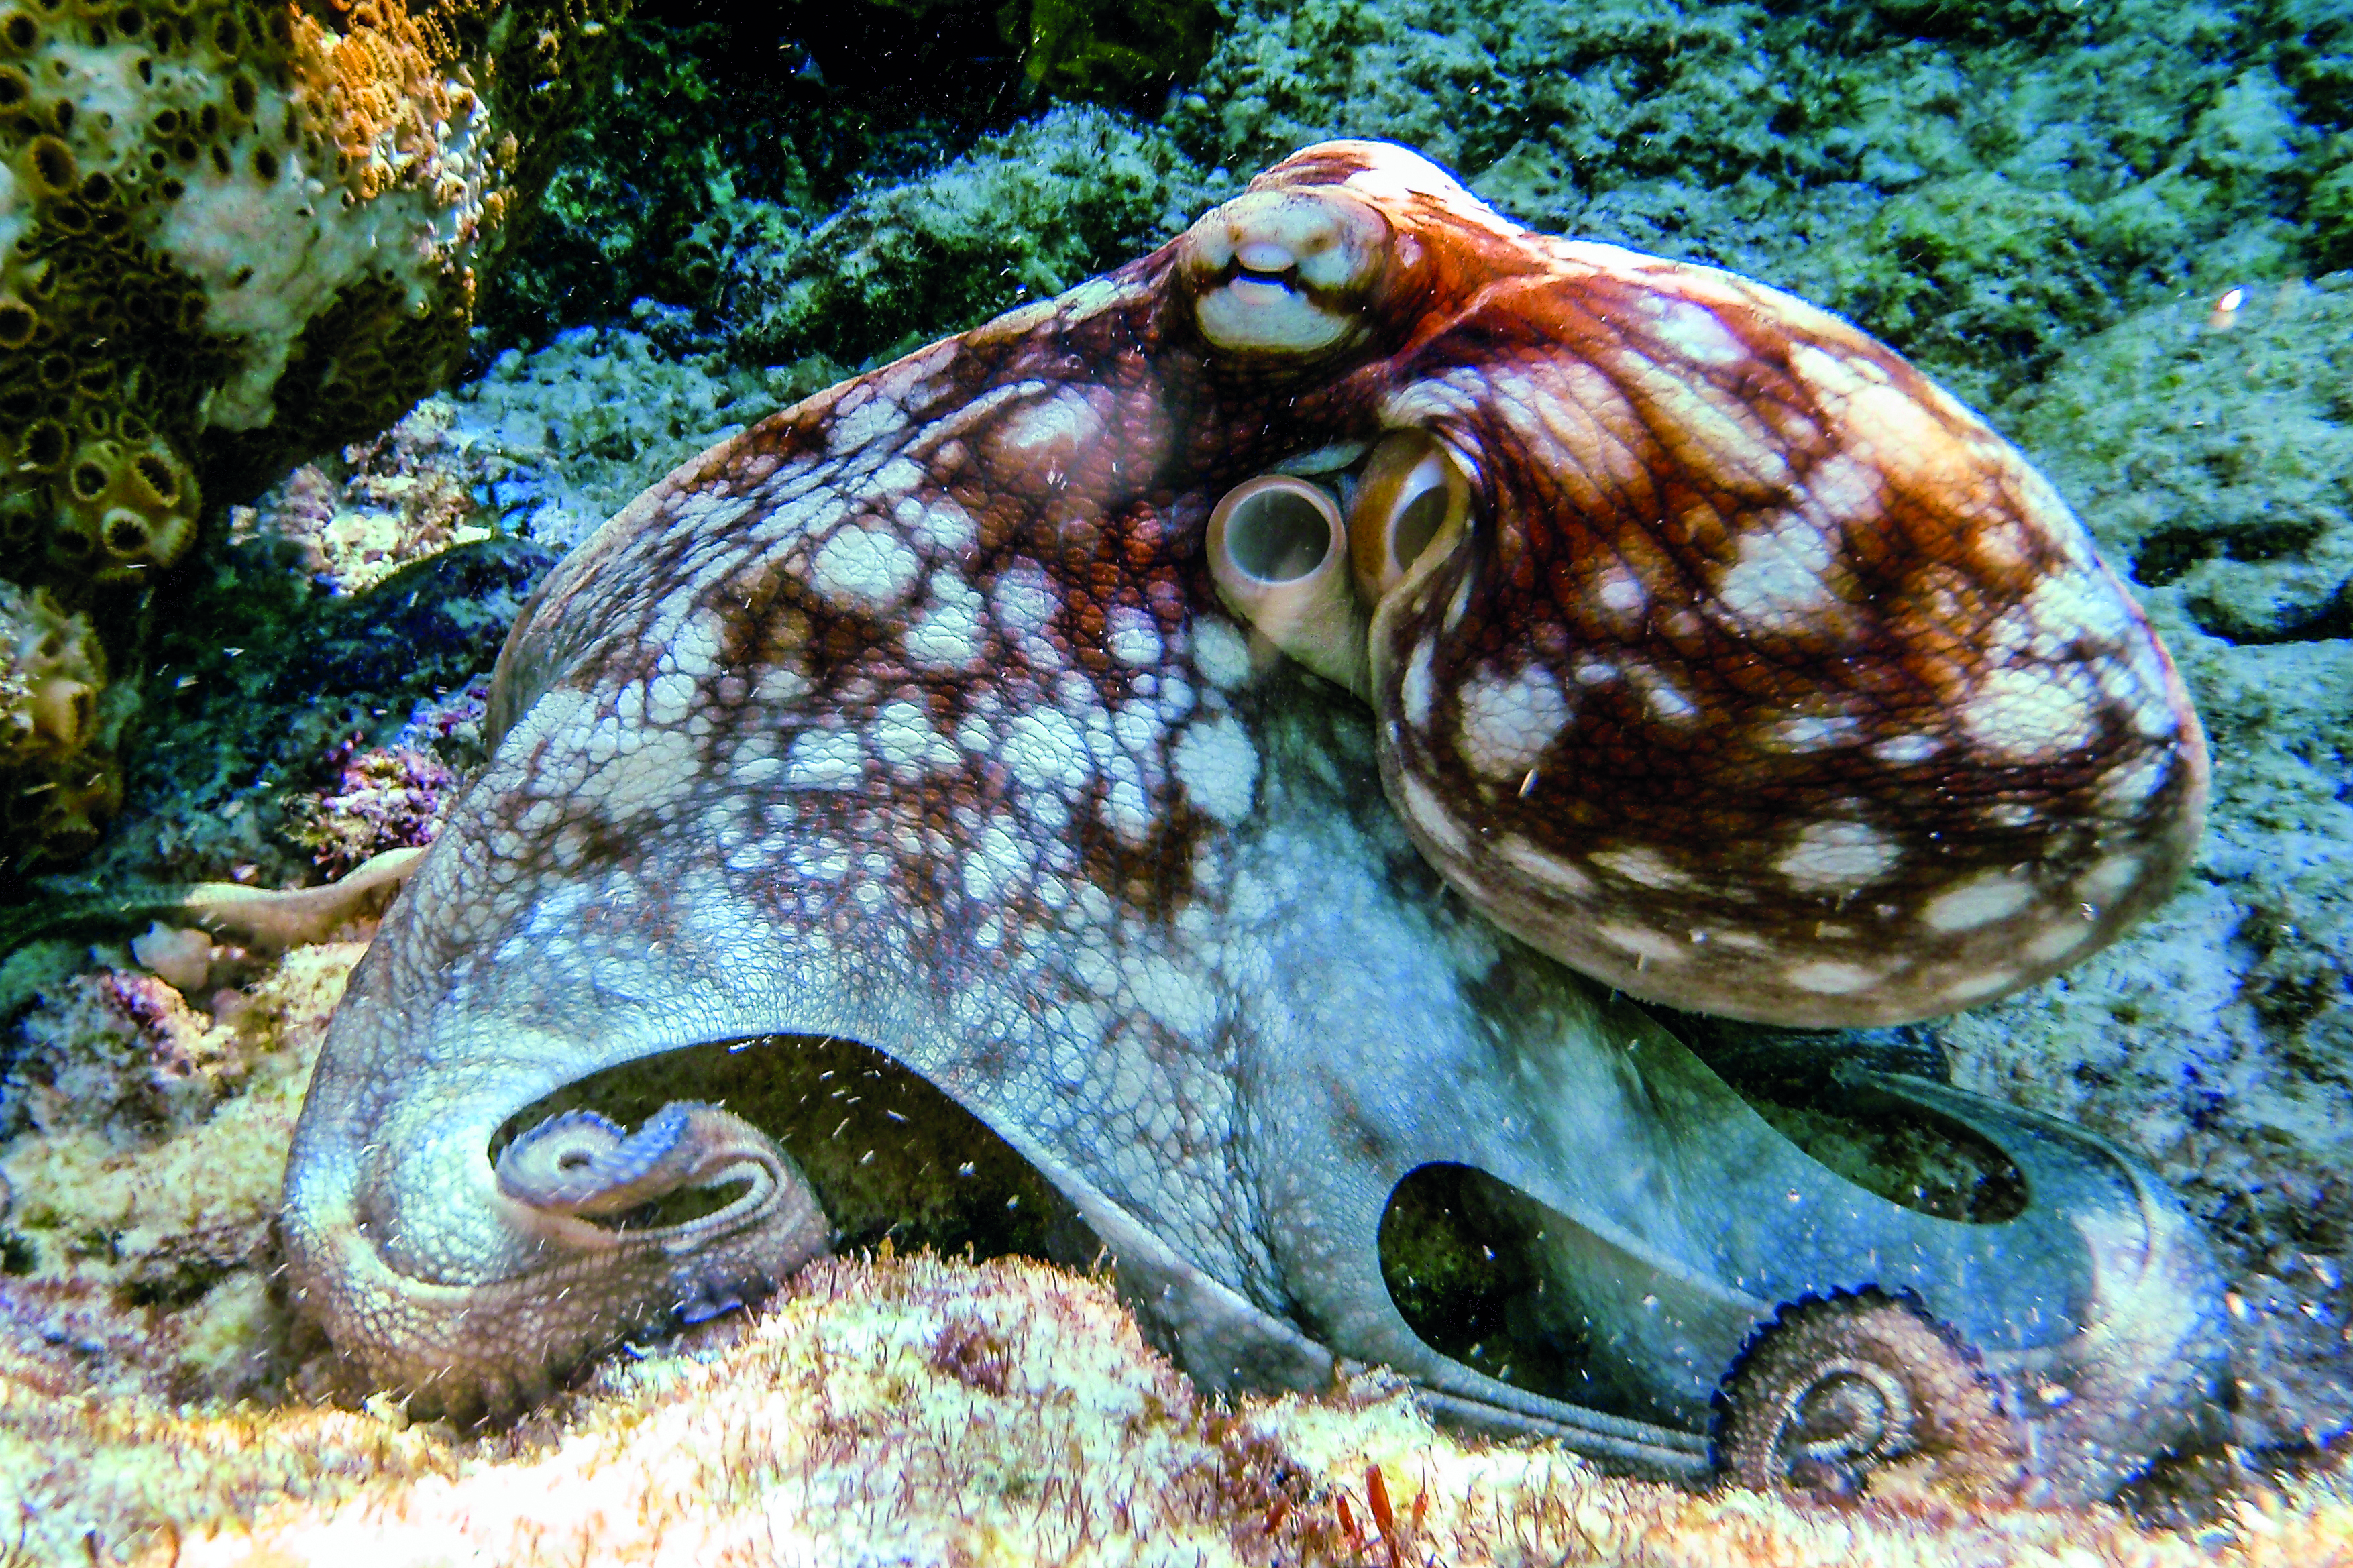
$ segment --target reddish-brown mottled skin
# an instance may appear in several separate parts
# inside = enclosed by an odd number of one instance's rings
[[[1341,1287],[1329,1181],[1377,1205],[1398,1173],[1380,1164],[1451,1094],[1464,1136],[1516,1125],[1496,1052],[1599,1040],[1599,1003],[1436,890],[1396,826],[1479,913],[1609,985],[1680,1005],[1811,1025],[1922,1016],[2026,984],[2088,951],[2162,895],[2193,843],[2206,772],[2200,737],[2170,665],[2067,510],[2011,448],[1883,347],[1800,301],[1721,273],[1524,232],[1403,149],[1335,142],[1296,155],[1150,257],[804,402],[681,467],[565,561],[524,611],[502,656],[491,706],[495,749],[356,973],[326,1045],[290,1161],[285,1231],[293,1289],[367,1378],[502,1403],[632,1323],[774,1273],[755,1223],[731,1239],[592,1227],[595,1195],[497,1185],[484,1147],[520,1108],[597,1069],[696,1041],[827,1032],[866,1042],[932,1079],[1043,1167],[1133,1265],[1185,1296],[1166,1317],[1235,1383],[1306,1377],[1309,1331],[1343,1354],[1398,1354],[1348,1337],[1389,1308]],[[1434,435],[1468,480],[1469,517],[1368,612],[1371,715],[1281,670],[1219,607],[1205,521],[1229,489],[1284,461],[1337,474],[1366,445],[1405,429]],[[674,1152],[613,1129],[615,1170],[669,1172]]]
[[[1472,478],[1473,518],[1463,545],[1373,630],[1385,780],[1425,853],[1477,906],[1542,949],[1632,994],[1691,1009],[1797,1025],[1879,1025],[1950,1010],[2033,983],[2109,941],[2166,895],[2195,846],[2209,773],[2200,726],[2169,659],[2060,500],[2008,444],[1886,347],[1799,300],[1725,274],[1511,229],[1451,190],[1402,191],[1343,145],[1294,158],[1254,185],[1358,191],[1389,225],[1400,258],[1368,293],[1373,355],[1303,400],[1336,436],[1418,425],[1450,447]],[[1482,729],[1511,765],[1475,766],[1464,740],[1466,690],[1481,679],[1505,718]],[[1511,701],[1533,682],[1556,697],[1532,721]],[[1407,700],[1416,649],[1426,649],[1426,703]]]

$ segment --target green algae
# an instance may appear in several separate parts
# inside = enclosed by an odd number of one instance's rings
[[[1208,178],[1166,137],[1099,108],[1061,107],[1010,131],[984,138],[965,155],[913,181],[861,195],[805,236],[776,230],[739,255],[731,310],[739,351],[772,358],[814,351],[850,363],[915,346],[941,331],[967,326],[1029,300],[1050,296],[1170,237],[1232,187]]]
[[[1020,46],[1024,77],[1058,96],[1107,101],[1127,100],[1161,90],[1196,72],[1208,56],[1220,25],[1219,10],[1213,0],[1031,0],[1025,9],[1016,2],[998,11],[999,32]]]
[[[474,342],[480,356],[543,339],[551,322],[570,327],[616,319],[639,296],[713,314],[723,307],[733,254],[725,237],[806,232],[859,189],[909,178],[946,162],[1012,110],[966,70],[923,94],[887,93],[863,83],[830,87],[806,50],[764,40],[747,21],[739,31],[710,21],[667,22],[641,15],[622,26],[597,108],[570,134],[530,240],[503,270]],[[945,42],[909,49],[908,65],[948,76]]]
[[[1475,0],[1410,5],[1324,0],[1314,5],[1250,5],[1168,121],[1198,156],[1248,168],[1327,134],[1376,134],[1412,142],[1465,174],[1478,192],[1535,226],[1728,267],[1846,312],[1983,405],[2040,376],[2065,344],[2177,289],[2289,275],[2316,263],[2325,237],[2306,222],[2314,151],[2332,146],[2347,122],[2340,59],[2316,48],[2291,6],[2015,5],[1990,12],[1923,5],[1527,6]]]
[[[678,249],[698,215],[732,203],[739,184],[796,213],[807,213],[818,197],[789,132],[769,137],[765,158],[747,156],[728,128],[746,113],[769,118],[786,94],[722,79],[712,57],[726,44],[726,31],[710,23],[669,26],[638,17],[620,26],[607,89],[566,142],[562,162],[543,195],[533,237],[501,275],[475,341],[494,349],[533,342],[551,321],[569,324],[594,319],[645,294],[679,305],[706,304],[719,281],[708,259]]]
[[[1216,12],[1200,0],[1153,6],[1044,0],[1000,18],[1008,42],[998,58],[967,58],[997,35],[951,27],[935,6],[910,4],[914,37],[898,42],[910,68],[936,74],[917,85],[827,73],[789,37],[770,47],[767,68],[738,58],[754,29],[639,18],[624,28],[608,91],[596,113],[572,136],[532,242],[505,273],[477,346],[486,352],[534,339],[544,322],[610,320],[639,296],[690,309],[748,356],[795,359],[820,352],[859,363],[908,338],[957,330],[1022,299],[1073,283],[1160,239],[1200,201],[1204,176],[1168,139],[1137,120],[1051,101],[1156,98],[1208,51]],[[847,24],[871,30],[881,7],[851,5]]]
[[[1239,0],[1212,42],[1191,9],[1057,3],[1004,8],[1010,54],[952,62],[943,53],[987,47],[977,23],[932,39],[944,12],[926,0],[904,0],[922,48],[890,58],[913,75],[822,93],[789,74],[791,37],[778,39],[773,74],[717,56],[732,36],[712,26],[634,24],[601,118],[578,132],[547,200],[549,219],[508,279],[514,303],[576,321],[618,310],[638,293],[695,309],[746,356],[783,361],[821,352],[853,365],[1102,270],[1160,238],[1258,167],[1325,136],[1377,136],[1419,146],[1531,226],[1728,267],[1841,310],[1919,360],[1971,402],[1989,406],[2046,374],[2064,346],[2181,290],[2208,292],[2353,261],[2353,25],[2323,0],[2267,0],[2190,8],[2145,0],[2094,8],[2042,0],[1970,8],[1906,0],[1685,5],[1642,0],[1570,7],[1526,0]],[[1189,85],[1154,112],[1039,108],[1004,85],[1024,72],[1053,98],[1138,103],[1112,61],[1156,26],[1169,49],[1144,75]],[[1208,49],[1198,69],[1169,39]]]

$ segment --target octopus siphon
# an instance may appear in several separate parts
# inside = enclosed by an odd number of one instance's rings
[[[1936,1215],[1854,1185],[1793,1145],[1641,1004],[1790,1026],[1873,1026],[1950,1012],[2036,983],[2101,947],[2166,896],[2196,844],[2208,780],[2200,727],[2165,651],[2052,488],[1982,422],[1894,353],[1830,313],[1725,272],[1525,231],[1405,148],[1344,141],[1301,151],[1149,256],[810,397],[671,472],[558,565],[521,615],[496,668],[489,760],[389,912],[333,1021],[290,1152],[282,1227],[294,1293],[360,1381],[458,1412],[512,1411],[621,1335],[748,1301],[829,1243],[824,1208],[769,1132],[719,1105],[681,1097],[637,1126],[571,1109],[491,1146],[523,1108],[604,1069],[712,1042],[858,1041],[937,1089],[1045,1176],[1101,1240],[1141,1321],[1207,1387],[1315,1388],[1356,1363],[1393,1366],[1439,1415],[1483,1429],[1542,1435],[1642,1475],[1849,1487],[1894,1456],[1942,1456],[1981,1483],[2064,1500],[2101,1496],[2208,1418],[2222,1357],[2216,1268],[2181,1205],[2130,1157],[2074,1127],[1898,1074],[1841,1068],[1838,1089],[1998,1149],[2026,1195],[1998,1216]],[[1430,1171],[1470,1173],[1524,1221],[1549,1321],[1593,1371],[1590,1398],[1528,1388],[1437,1349],[1401,1313],[1379,1263],[1382,1222],[1404,1184]],[[717,1194],[697,1213],[614,1222],[687,1191]]]

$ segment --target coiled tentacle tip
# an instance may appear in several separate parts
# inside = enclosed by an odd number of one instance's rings
[[[1864,1489],[1871,1471],[1898,1460],[1916,1459],[1930,1466],[1941,1486],[1981,1495],[2013,1492],[2024,1479],[2026,1435],[2002,1408],[1998,1387],[1962,1338],[1912,1297],[1869,1289],[1807,1299],[1786,1306],[1752,1336],[1717,1391],[1711,1437],[1720,1475],[1755,1489],[1853,1496]]]

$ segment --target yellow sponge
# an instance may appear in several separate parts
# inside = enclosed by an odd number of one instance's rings
[[[384,427],[461,357],[480,283],[552,166],[554,142],[628,0],[362,0],[345,8],[240,0],[0,0],[0,573],[128,584],[174,561],[193,541],[205,491],[257,485],[295,460]]]

